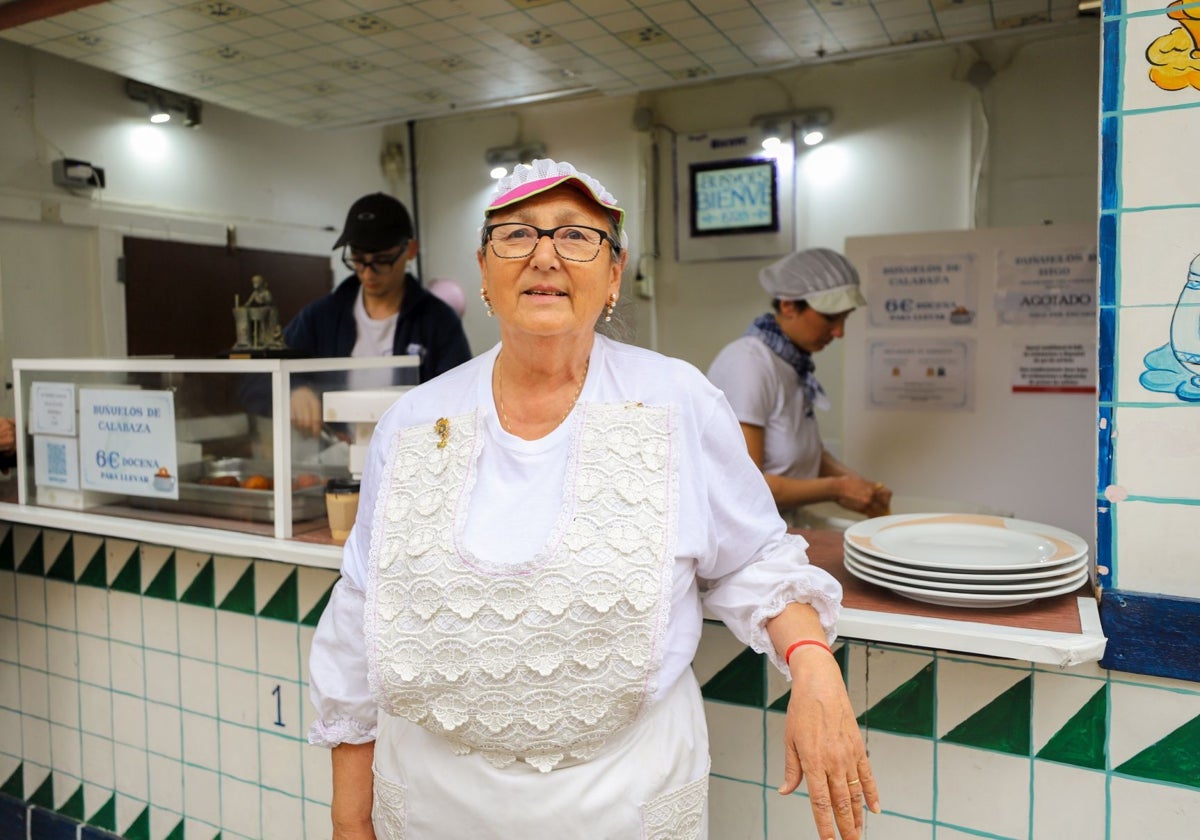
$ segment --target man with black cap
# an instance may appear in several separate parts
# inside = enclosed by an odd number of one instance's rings
[[[381,192],[361,197],[350,207],[343,230],[333,249],[343,248],[342,262],[354,272],[326,296],[306,306],[283,330],[288,347],[315,357],[376,357],[394,355],[420,355],[419,379],[422,383],[471,358],[471,352],[459,317],[448,305],[424,289],[418,280],[405,270],[418,248],[411,217],[402,202]],[[292,393],[292,423],[303,432],[318,435],[322,421],[320,401],[314,390],[303,386]],[[391,371],[361,371],[365,376],[352,378],[351,387],[391,385]],[[385,382],[371,379],[382,372]]]
[[[855,308],[865,305],[856,269],[842,254],[829,249],[815,248],[794,252],[761,270],[759,282],[771,297],[773,310],[758,317],[740,338],[723,348],[711,365],[707,377],[725,393],[742,428],[749,453],[764,474],[778,508],[784,514],[803,505],[829,501],[870,517],[888,513],[893,492],[883,484],[863,478],[830,453],[821,440],[814,409],[829,409],[830,403],[815,375],[813,355],[844,335],[846,320]]]

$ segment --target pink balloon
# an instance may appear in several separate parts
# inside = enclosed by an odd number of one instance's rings
[[[428,286],[428,291],[448,304],[461,318],[464,314],[466,307],[466,297],[462,288],[455,280],[448,278],[434,278]]]

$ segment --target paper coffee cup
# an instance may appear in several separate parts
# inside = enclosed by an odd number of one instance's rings
[[[360,482],[352,479],[332,479],[327,482],[325,496],[329,526],[333,539],[342,544],[348,537],[356,519],[359,498]]]

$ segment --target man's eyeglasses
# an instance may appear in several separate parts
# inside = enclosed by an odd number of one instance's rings
[[[403,257],[407,249],[407,243],[401,243],[396,253],[388,255],[377,255],[370,259],[366,259],[362,256],[353,252],[348,253],[343,250],[342,263],[348,268],[356,272],[371,269],[377,274],[391,269],[397,261]]]
[[[596,228],[580,225],[564,225],[548,229],[542,229],[531,225],[519,223],[503,223],[484,226],[484,241],[490,243],[493,252],[498,258],[515,259],[528,257],[533,253],[542,237],[550,237],[555,251],[560,258],[570,261],[587,262],[596,259],[604,242],[610,243],[615,253],[620,251],[620,245],[609,233]]]

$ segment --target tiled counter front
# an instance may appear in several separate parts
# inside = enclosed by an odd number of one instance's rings
[[[114,834],[146,839],[329,838],[329,754],[303,743],[308,721],[306,654],[315,624],[337,576],[332,571],[23,526],[0,525],[0,840],[15,838],[50,838],[69,837]],[[1093,665],[1063,670],[850,641],[837,648],[883,791],[885,814],[868,820],[868,835],[877,840],[926,840],[969,837],[1110,840],[1147,836],[1193,836],[1200,797],[1200,693],[1192,683],[1116,678]],[[719,625],[706,625],[696,668],[706,699],[713,753],[711,840],[815,838],[805,796],[778,797],[783,762],[779,747],[787,687],[782,678]]]
[[[307,746],[303,738],[312,715],[307,697],[306,653],[316,624],[337,575],[334,571],[178,550],[172,548],[29,527],[3,525],[0,560],[0,792],[72,819],[130,838],[276,838],[329,837],[329,752]],[[27,836],[0,824],[0,838]],[[0,823],[12,820],[9,807]]]

